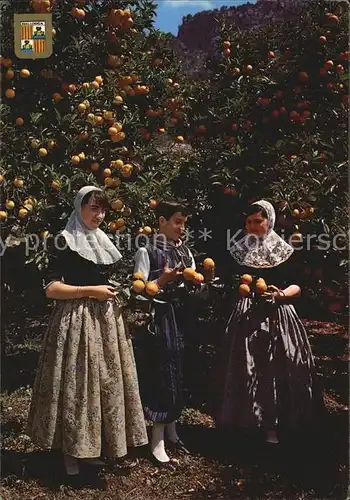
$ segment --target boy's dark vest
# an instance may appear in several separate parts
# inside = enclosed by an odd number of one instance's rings
[[[183,244],[179,246],[175,247],[168,247],[164,249],[151,244],[146,247],[148,254],[150,262],[150,274],[148,279],[151,281],[159,278],[162,273],[164,268],[167,264],[169,268],[172,268],[181,261],[185,268],[187,267],[191,267],[192,261],[189,249]]]

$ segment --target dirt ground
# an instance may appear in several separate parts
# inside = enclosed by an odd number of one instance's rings
[[[311,321],[305,321],[316,358],[317,368],[323,388],[326,407],[325,415],[320,416],[319,426],[306,434],[284,436],[284,441],[275,448],[264,445],[259,436],[223,435],[215,428],[212,419],[200,408],[187,408],[182,415],[180,432],[190,451],[190,455],[171,455],[179,460],[176,469],[172,471],[154,468],[147,456],[147,448],[139,449],[126,459],[111,463],[98,472],[86,465],[84,483],[79,485],[68,484],[65,478],[60,455],[56,452],[45,452],[35,448],[28,437],[23,433],[31,395],[31,387],[38,358],[38,349],[46,318],[33,320],[30,326],[31,336],[23,339],[23,335],[16,331],[16,324],[8,325],[13,339],[21,338],[20,342],[15,341],[7,346],[7,354],[2,363],[2,396],[1,401],[3,445],[2,450],[2,476],[0,492],[2,500],[67,499],[141,500],[270,499],[302,500],[311,499],[345,499],[348,480],[348,340],[346,328],[339,324]]]

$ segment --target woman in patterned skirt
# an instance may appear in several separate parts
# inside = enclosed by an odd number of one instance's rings
[[[57,300],[44,340],[34,387],[28,422],[28,434],[35,443],[46,449],[59,449],[63,451],[66,470],[69,475],[79,475],[79,459],[97,459],[102,453],[108,457],[117,458],[127,454],[127,448],[145,445],[148,441],[140,397],[132,344],[124,327],[120,304],[114,288],[109,285],[108,279],[121,255],[103,231],[99,227],[104,218],[108,202],[101,190],[93,186],[86,186],[79,191],[74,202],[74,210],[64,230],[55,241],[55,253],[51,263],[45,288],[47,297]]]
[[[274,232],[275,214],[273,206],[264,199],[251,205],[246,220],[246,236],[234,244],[231,252],[234,262],[234,274],[242,275],[247,274],[245,278],[248,283],[251,277],[264,279],[267,285],[273,285],[269,290],[254,297],[242,296],[237,300],[227,326],[224,346],[221,359],[223,372],[219,385],[220,399],[216,416],[218,426],[248,428],[260,427],[264,432],[266,441],[270,443],[279,443],[279,432],[285,430],[298,429],[312,423],[316,414],[316,401],[320,403],[319,392],[316,388],[316,382],[314,361],[306,331],[294,308],[293,301],[302,293],[297,281],[298,276],[294,249]]]

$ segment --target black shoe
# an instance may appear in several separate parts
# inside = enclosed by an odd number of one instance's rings
[[[150,452],[150,457],[149,455],[150,460],[156,467],[171,470],[175,470],[178,464],[178,463],[176,460],[172,459],[169,460],[169,462],[164,462],[160,461],[154,456],[152,452]]]
[[[170,451],[176,452],[177,451],[184,454],[190,454],[190,452],[185,446],[185,445],[180,438],[176,442],[169,440],[167,441],[167,445]]]

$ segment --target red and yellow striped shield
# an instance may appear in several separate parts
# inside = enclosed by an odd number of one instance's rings
[[[33,40],[34,44],[34,51],[37,53],[43,53],[45,50],[45,40],[43,39],[35,39]]]

